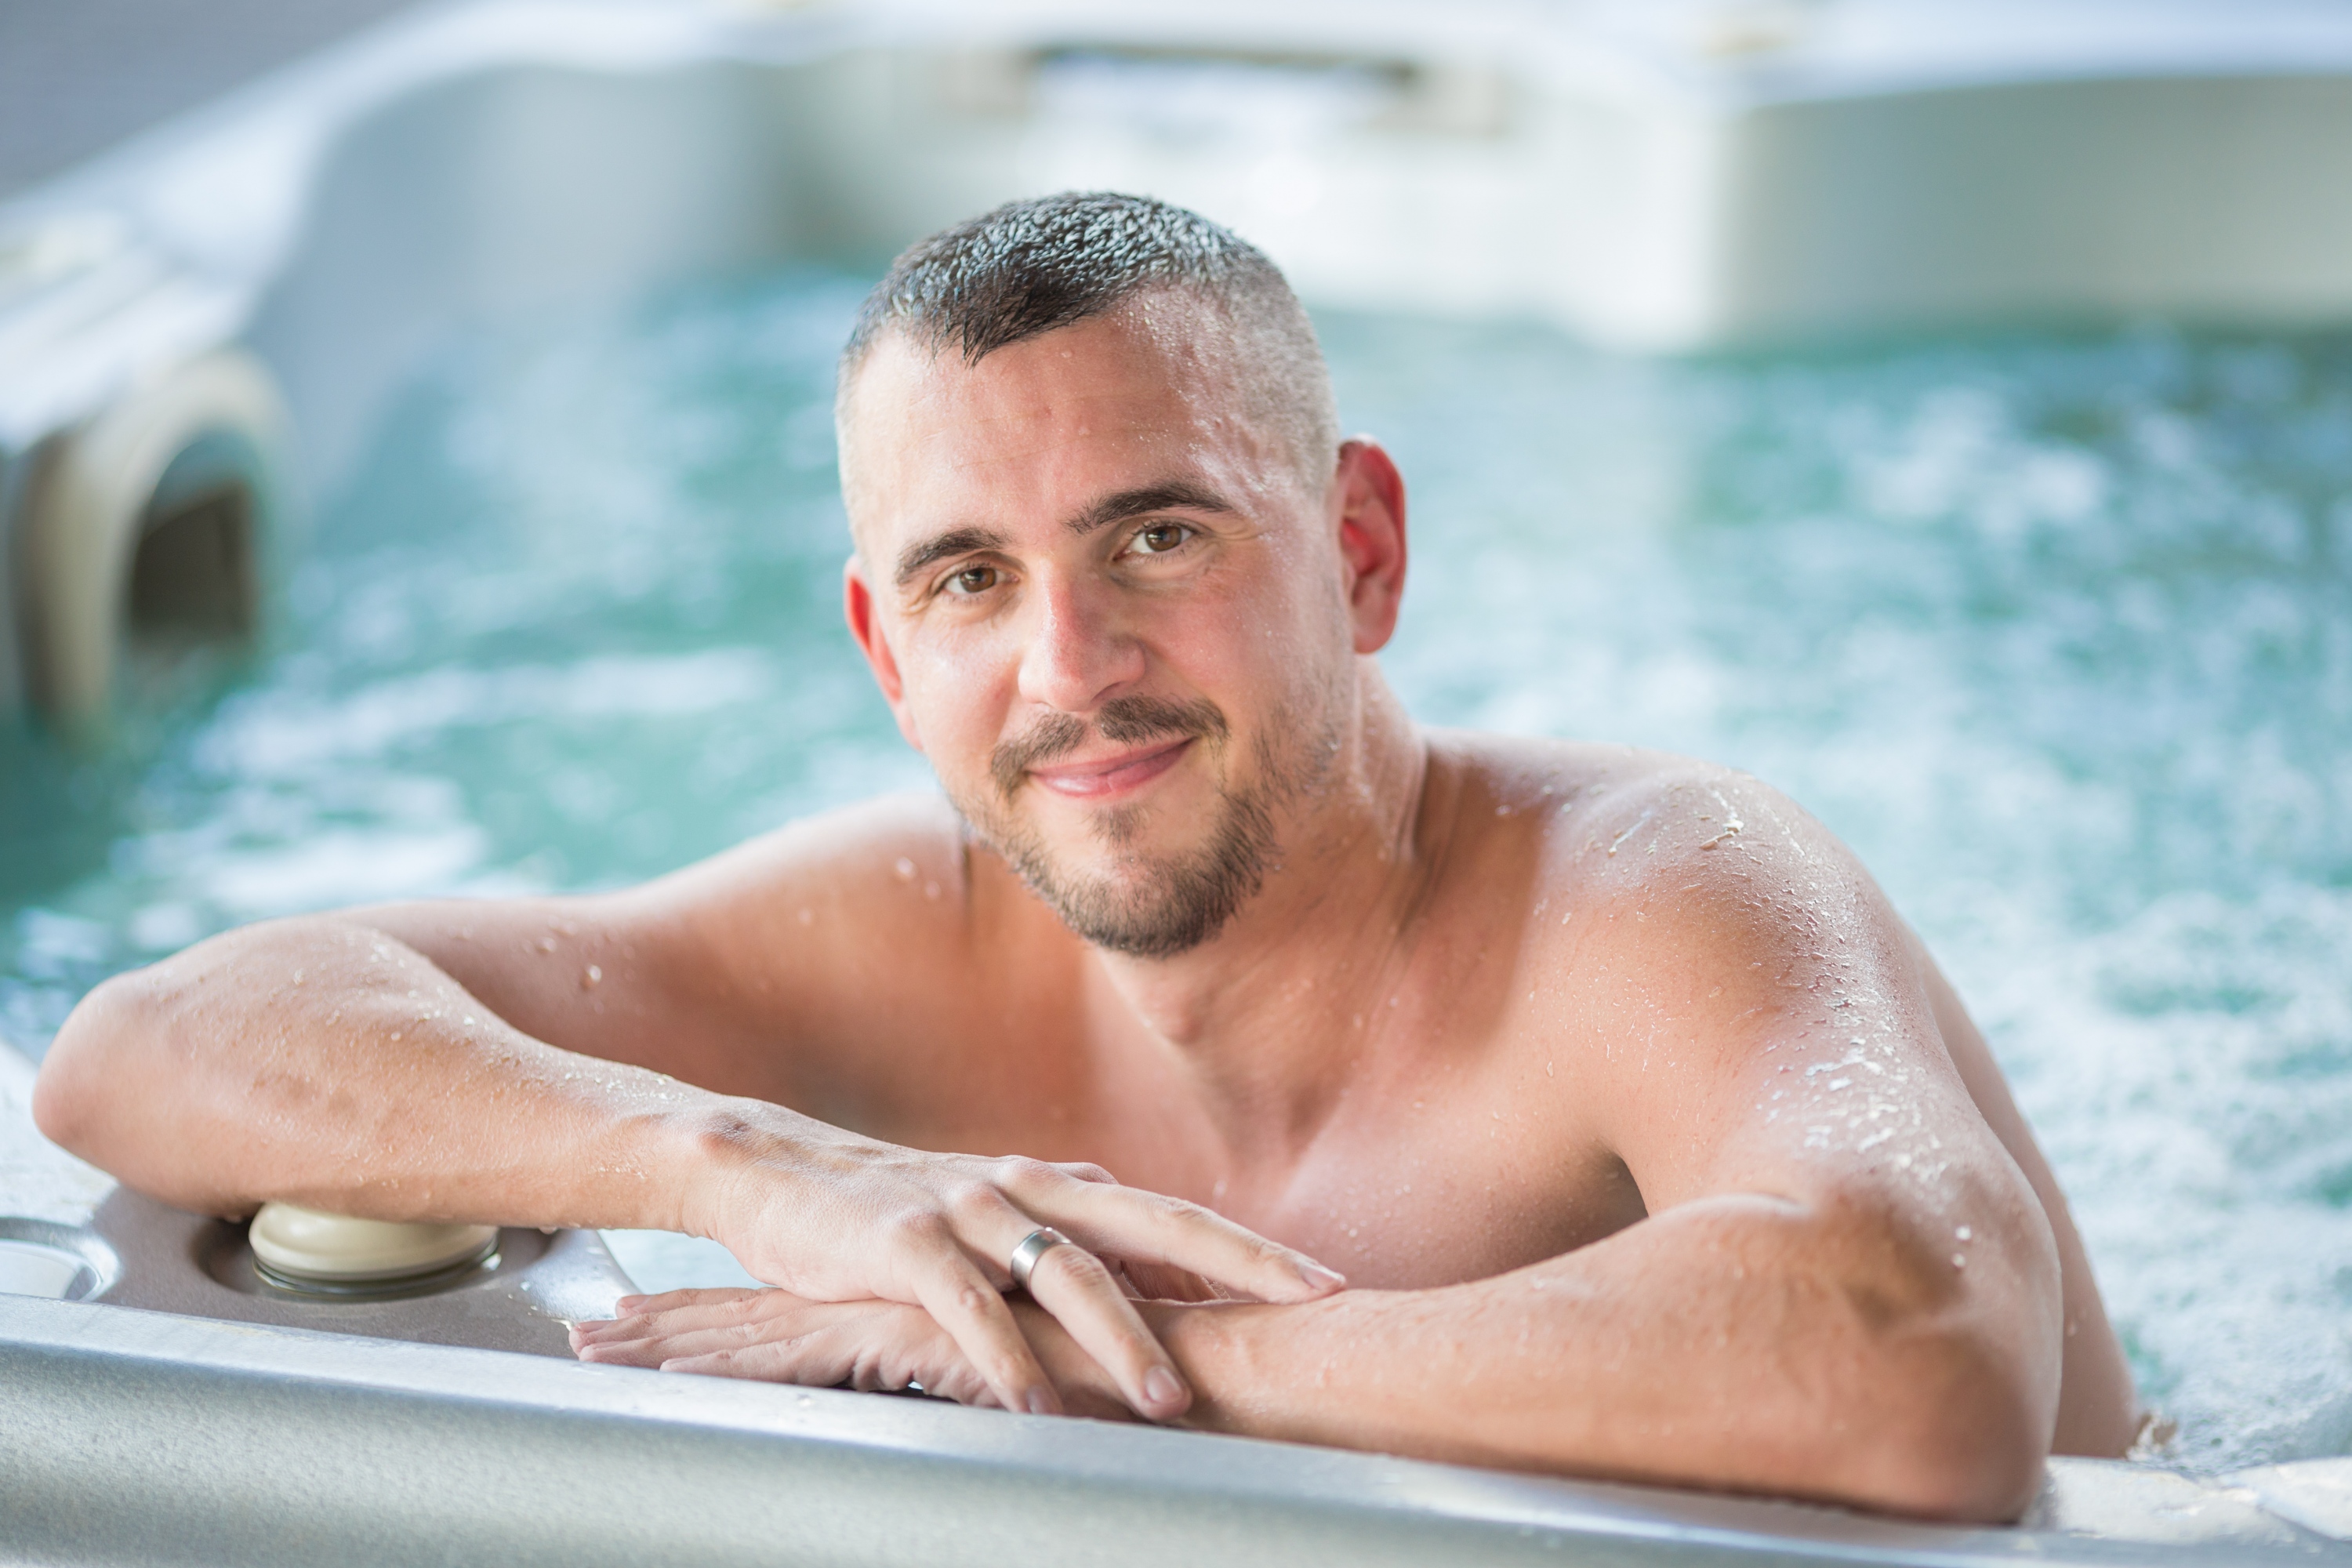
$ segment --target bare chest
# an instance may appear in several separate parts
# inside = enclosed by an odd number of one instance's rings
[[[1302,1152],[1273,1152],[1256,1160],[1217,1135],[1200,1106],[1177,1081],[1149,1085],[1142,1093],[1106,1096],[1076,1129],[1084,1154],[1128,1184],[1193,1200],[1341,1270],[1356,1284],[1375,1289],[1428,1287],[1493,1276],[1588,1245],[1643,1217],[1643,1202],[1622,1163],[1596,1142],[1564,1092],[1569,1087],[1537,1063],[1538,1086],[1524,1085],[1508,1064],[1475,1073],[1434,1073],[1354,1082]]]
[[[1233,1218],[1340,1269],[1357,1285],[1378,1289],[1423,1288],[1492,1277],[1595,1242],[1643,1216],[1641,1200],[1622,1165],[1606,1153],[1559,1137],[1559,1131],[1498,1116],[1484,1105],[1438,1106],[1424,1103],[1415,1119],[1382,1118],[1391,1124],[1362,1131],[1336,1128],[1278,1189],[1232,1194],[1218,1207]]]
[[[1578,1065],[1584,1053],[1555,1007],[1514,1006],[1503,952],[1433,949],[1433,977],[1409,973],[1389,986],[1362,986],[1335,1018],[1360,1045],[1327,1056],[1332,1093],[1301,1133],[1268,1135],[1257,1107],[1235,1114],[1233,1084],[1213,1082],[1197,1059],[1144,1034],[1111,998],[1058,985],[1024,988],[1014,1026],[972,1030],[939,1018],[923,1073],[893,1076],[887,1126],[868,1121],[866,1130],[923,1147],[1096,1163],[1126,1184],[1193,1200],[1342,1270],[1359,1286],[1410,1289],[1490,1277],[1591,1244],[1641,1218],[1645,1211],[1632,1178],[1594,1131],[1601,1122]]]

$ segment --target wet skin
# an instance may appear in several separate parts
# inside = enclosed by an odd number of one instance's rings
[[[882,801],[796,826],[642,889],[590,898],[413,905],[250,927],[100,988],[68,1022],[45,1066],[35,1109],[51,1137],[170,1202],[233,1215],[273,1195],[373,1216],[680,1228],[721,1238],[772,1290],[657,1297],[576,1335],[583,1357],[813,1383],[902,1385],[1024,1408],[1124,1415],[1498,1465],[1801,1495],[1948,1518],[2013,1518],[2050,1450],[2117,1453],[2137,1420],[2128,1377],[2056,1185],[1961,1004],[1858,863],[1819,825],[1758,781],[1700,763],[1617,748],[1420,731],[1371,661],[1395,626],[1406,566],[1402,481],[1377,446],[1348,442],[1326,478],[1245,412],[1230,340],[1202,308],[1164,296],[964,364],[887,340],[859,374],[844,434],[845,486],[859,545],[845,582],[846,616],[901,726],[974,823],[1109,903],[1150,901],[1161,867],[1199,854],[1237,795],[1264,801],[1276,852],[1260,887],[1211,940],[1171,957],[1089,946],[940,801]],[[1217,712],[1222,729],[1115,741],[1101,720],[1122,697]],[[1047,1254],[1029,1302],[998,1298],[1012,1245],[1044,1222],[1086,1244]],[[1003,775],[1005,759],[1054,720],[1078,720],[1077,742]]]

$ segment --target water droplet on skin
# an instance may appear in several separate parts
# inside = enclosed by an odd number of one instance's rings
[[[901,857],[895,863],[894,873],[900,881],[911,881],[916,875],[917,868],[910,858]]]
[[[1955,1231],[1956,1237],[1962,1242],[1969,1241],[1972,1237],[1971,1226],[1960,1226]]]
[[[1966,1265],[1966,1259],[1964,1255],[1956,1252],[1951,1258],[1953,1265],[1956,1268],[1964,1268]]]

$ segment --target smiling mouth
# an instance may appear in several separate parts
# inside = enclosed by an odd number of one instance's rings
[[[1186,703],[1137,695],[1117,697],[1104,703],[1092,721],[1068,711],[1047,714],[1024,733],[995,747],[989,768],[1001,799],[1009,804],[1022,788],[1032,782],[1067,799],[1100,802],[1140,789],[1172,767],[1194,740],[1221,741],[1228,731],[1223,715],[1214,703],[1203,699]],[[1097,748],[1124,748],[1103,755]]]
[[[1143,747],[1111,758],[1035,766],[1028,770],[1026,775],[1046,789],[1070,799],[1097,800],[1127,794],[1147,784],[1171,769],[1193,742],[1194,737],[1187,736],[1155,746]]]

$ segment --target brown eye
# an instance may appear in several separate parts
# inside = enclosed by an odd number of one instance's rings
[[[1182,525],[1172,523],[1163,523],[1148,527],[1139,531],[1135,540],[1144,553],[1165,553],[1180,546],[1189,532]]]
[[[953,575],[950,582],[952,591],[963,595],[975,595],[983,593],[996,585],[998,579],[997,570],[992,566],[977,565],[966,568]]]

